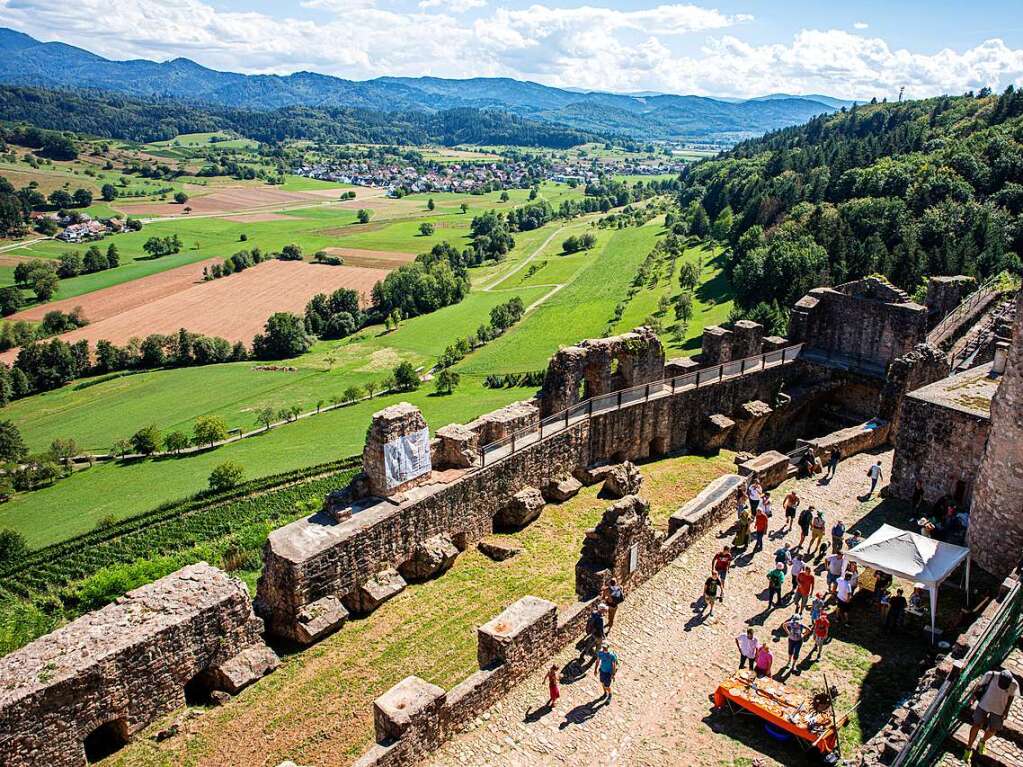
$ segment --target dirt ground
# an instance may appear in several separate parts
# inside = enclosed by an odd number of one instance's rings
[[[269,314],[280,311],[302,313],[308,300],[317,293],[329,293],[342,287],[359,290],[367,303],[373,285],[387,275],[388,270],[341,266],[314,265],[304,262],[269,261],[233,275],[208,282],[196,281],[196,269],[201,276],[202,263],[154,276],[158,278],[179,272],[180,281],[168,281],[161,293],[149,286],[146,300],[139,299],[139,286],[151,278],[128,283],[67,301],[69,309],[81,304],[90,325],[59,336],[70,343],[86,338],[92,344],[103,338],[121,346],[132,337],[143,338],[151,333],[172,334],[184,327],[193,332],[249,343],[262,328]],[[0,359],[9,363],[16,359],[17,350],[0,354]],[[58,304],[48,304],[44,308],[51,311]],[[95,298],[106,293],[102,304]],[[181,270],[191,269],[191,276]]]
[[[415,253],[384,251],[342,247],[331,247],[326,249],[327,254],[344,257],[345,265],[359,267],[383,269],[393,269],[405,263],[409,263],[415,259]]]
[[[294,205],[322,203],[339,197],[341,189],[323,189],[304,191],[285,191],[271,186],[228,186],[206,193],[197,193],[184,204],[169,202],[135,203],[114,203],[117,209],[128,215],[143,217],[172,216],[183,216],[185,207],[191,207],[191,215],[210,215],[251,212],[258,214],[263,209],[271,209]],[[361,188],[356,191],[357,199],[338,203],[338,207],[355,209],[365,207],[368,200],[374,200],[375,208],[401,200],[381,200],[386,193],[385,189]]]

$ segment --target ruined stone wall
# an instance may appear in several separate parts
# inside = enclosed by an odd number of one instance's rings
[[[541,416],[545,417],[559,412],[585,399],[642,384],[664,379],[664,350],[656,334],[647,327],[640,327],[631,332],[607,338],[586,340],[577,345],[562,349],[550,360],[541,392]]]
[[[865,361],[883,367],[924,341],[927,333],[927,308],[910,301],[905,294],[880,281],[867,279],[833,288],[819,288],[812,290],[794,305],[790,318],[789,336],[794,343],[802,342],[813,348]]]
[[[273,632],[298,642],[311,642],[337,627],[348,614],[338,606],[380,572],[400,567],[413,556],[418,545],[436,535],[447,535],[466,547],[492,532],[494,519],[519,491],[529,488],[541,489],[579,468],[604,461],[634,460],[676,451],[697,451],[707,448],[705,422],[708,413],[734,414],[750,401],[774,401],[776,393],[787,381],[829,379],[833,372],[798,362],[683,391],[616,411],[596,415],[479,470],[469,472],[448,483],[413,488],[398,502],[374,500],[356,509],[350,518],[339,521],[322,514],[298,521],[272,532],[264,550],[264,570],[258,585],[257,607]],[[753,451],[786,433],[790,424],[808,416],[809,410],[793,399],[778,408],[752,418],[743,433],[742,447]],[[329,611],[336,611],[337,618],[326,620]]]
[[[929,278],[925,303],[928,309],[930,326],[934,326],[960,304],[976,287],[976,279],[967,276],[959,275],[957,276],[933,276]]]
[[[905,500],[911,499],[918,479],[923,482],[923,497],[926,502],[933,503],[946,496],[955,496],[959,482],[964,483],[967,500],[990,429],[990,420],[978,415],[918,398],[910,394],[903,401],[899,418],[899,428],[894,440],[895,450],[889,492],[892,496]]]
[[[297,616],[306,607],[326,597],[344,598],[384,569],[398,567],[411,558],[418,543],[442,533],[470,544],[492,532],[493,519],[514,494],[528,487],[539,488],[572,472],[575,467],[588,464],[589,422],[583,422],[483,469],[468,474],[448,484],[418,488],[418,494],[397,504],[383,501],[365,509],[358,509],[349,519],[339,522],[323,518],[302,519],[271,532],[264,550],[264,571],[259,581],[257,605],[268,621],[271,631],[299,642],[309,640],[296,633]]]
[[[113,738],[124,742],[162,715],[185,704],[185,686],[195,679],[201,689],[234,692],[278,665],[277,658],[262,641],[263,622],[254,615],[246,587],[241,582],[202,562],[135,590],[110,605],[88,614],[0,659],[0,763],[8,767],[78,767],[86,764],[85,740],[101,726],[107,725]]]
[[[882,390],[877,415],[890,424],[889,438],[893,443],[898,433],[902,406],[906,394],[947,376],[951,369],[947,358],[942,352],[927,344],[920,344],[909,353],[893,361],[889,367],[886,381]]]
[[[969,536],[970,548],[976,562],[996,576],[1004,575],[1014,567],[1023,546],[1023,290],[1017,296],[1014,332],[1003,375],[991,403],[991,430],[977,476]]]

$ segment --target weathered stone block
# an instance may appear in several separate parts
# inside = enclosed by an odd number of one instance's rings
[[[736,424],[731,418],[719,413],[708,416],[702,424],[701,447],[706,452],[716,452],[724,446]]]
[[[326,596],[307,605],[300,610],[297,617],[297,640],[304,644],[311,644],[342,627],[350,615],[339,598],[335,596]]]
[[[486,556],[495,561],[503,561],[518,555],[522,550],[522,546],[516,543],[508,541],[489,540],[485,539],[478,542],[477,546],[478,550]]]
[[[553,602],[528,595],[512,604],[496,617],[478,628],[478,661],[481,668],[487,668],[496,663],[505,663],[514,671],[522,670],[553,645],[557,623],[557,607]]]
[[[694,498],[682,505],[669,519],[669,536],[686,526],[692,534],[698,534],[717,521],[722,515],[722,510],[734,507],[734,501],[737,490],[746,486],[748,480],[744,477],[734,474],[728,474],[714,480],[709,484]]]
[[[731,331],[721,326],[711,326],[703,328],[701,358],[706,365],[718,365],[732,360],[732,345],[733,335]]]
[[[564,502],[575,496],[582,488],[582,483],[577,479],[573,477],[565,477],[551,482],[544,486],[542,494],[546,501],[559,503]]]
[[[682,376],[694,372],[704,366],[700,361],[693,357],[680,357],[666,361],[664,370],[665,378],[670,378]]]
[[[264,645],[250,647],[222,663],[213,666],[210,670],[213,686],[234,696],[245,687],[278,668],[280,664],[279,657],[269,648]]]
[[[451,567],[460,552],[448,535],[439,534],[420,543],[416,548],[411,558],[399,567],[402,576],[409,581],[423,581],[443,572]]]
[[[516,493],[508,503],[499,511],[494,523],[499,527],[507,529],[514,529],[523,527],[537,518],[546,504],[540,491],[535,488],[526,488]]]
[[[383,497],[394,495],[430,481],[431,461],[428,437],[428,427],[419,409],[408,403],[403,402],[388,407],[374,414],[368,431],[363,453],[363,468],[367,478],[371,494]],[[400,449],[391,449],[401,439],[404,446]]]
[[[467,426],[459,424],[451,424],[436,430],[436,436],[439,441],[437,456],[437,468],[468,468],[476,464],[479,458],[479,440],[477,432]]]
[[[774,450],[762,453],[756,457],[743,463],[739,467],[739,473],[744,476],[756,475],[765,489],[770,489],[778,486],[786,479],[790,464],[788,456]]]
[[[636,494],[640,491],[643,479],[638,467],[627,460],[626,462],[613,466],[606,476],[600,495],[605,498],[616,499]]]
[[[376,574],[357,589],[355,593],[347,597],[345,601],[346,606],[350,611],[361,614],[372,612],[405,589],[408,584],[394,568],[389,568]]]
[[[573,471],[573,476],[581,482],[585,486],[590,486],[596,484],[605,480],[608,474],[614,466],[610,464],[601,464],[599,465],[584,467],[576,467]]]
[[[426,731],[435,727],[446,697],[445,690],[416,676],[408,676],[374,701],[374,721],[376,734],[378,741],[396,740],[408,735],[417,740],[417,730]]]
[[[329,492],[324,499],[322,510],[325,514],[336,521],[342,521],[351,517],[352,512],[351,499],[351,493],[346,489],[337,489]]]

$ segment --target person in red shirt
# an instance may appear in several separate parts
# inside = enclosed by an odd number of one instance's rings
[[[730,548],[726,545],[722,550],[714,556],[712,563],[712,575],[716,574],[720,582],[720,592],[719,601],[723,602],[726,577],[732,562],[732,554]]]
[[[813,625],[814,643],[814,647],[810,654],[815,650],[818,655],[818,659],[822,656],[824,644],[828,641],[830,626],[830,621],[826,612],[822,612]]]
[[[815,579],[813,574],[811,568],[807,566],[802,569],[797,576],[795,605],[797,610],[802,611],[807,609],[809,596],[813,593]]]
[[[755,544],[752,553],[754,554],[763,549],[763,540],[768,529],[769,519],[762,503],[757,510],[754,522],[754,532]]]

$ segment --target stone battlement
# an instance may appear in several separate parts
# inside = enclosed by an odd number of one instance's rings
[[[0,659],[0,734],[0,763],[13,767],[44,764],[57,767],[85,765],[91,748],[116,747],[162,715],[186,703],[186,694],[204,695],[216,689],[232,693],[278,666],[277,656],[262,642],[263,622],[254,615],[245,585],[206,563],[198,563],[128,593],[114,603],[81,618]]]

